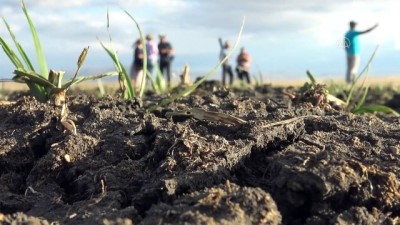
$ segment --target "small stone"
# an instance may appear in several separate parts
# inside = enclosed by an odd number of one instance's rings
[[[399,153],[399,146],[389,146],[389,151],[391,154],[398,155]]]
[[[65,161],[69,163],[71,162],[71,159],[69,155],[67,154],[65,154],[64,157]]]

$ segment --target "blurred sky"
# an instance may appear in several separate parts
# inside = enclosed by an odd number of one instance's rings
[[[371,75],[376,76],[400,73],[400,28],[398,27],[400,2],[396,0],[283,0],[279,1],[267,0],[138,0],[71,0],[67,1],[47,0],[24,0],[39,34],[50,69],[65,70],[71,74],[76,65],[77,58],[84,47],[90,46],[89,55],[80,74],[94,74],[113,70],[113,64],[99,44],[97,38],[108,45],[109,41],[106,25],[106,11],[108,6],[110,14],[110,31],[114,47],[118,50],[122,62],[129,68],[132,60],[132,42],[139,37],[135,25],[123,11],[125,9],[135,17],[145,33],[151,33],[156,37],[161,33],[165,33],[175,49],[176,53],[173,69],[178,75],[184,63],[189,63],[193,75],[202,75],[218,63],[219,50],[218,37],[235,42],[243,17],[247,16],[239,47],[245,46],[253,58],[252,73],[257,74],[261,72],[267,81],[303,78],[308,68],[318,77],[334,79],[344,77],[345,65],[345,55],[341,42],[351,20],[357,21],[359,30],[366,29],[379,22],[379,27],[372,32],[361,37],[361,66],[365,65],[376,46],[380,46],[372,65]],[[18,0],[0,0],[0,15],[7,20],[19,41],[31,57],[35,57],[30,31]],[[8,60],[3,52],[0,52],[0,78],[8,78],[12,76],[13,66]],[[11,42],[9,35],[4,24],[0,24],[0,36]],[[220,69],[212,77],[219,80]]]

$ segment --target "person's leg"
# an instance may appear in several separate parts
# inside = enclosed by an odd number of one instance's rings
[[[241,68],[237,67],[236,68],[237,75],[239,80],[242,80],[243,79],[242,75],[242,71]]]
[[[245,70],[244,72],[244,76],[245,76],[248,84],[250,84],[250,82],[249,71]]]
[[[166,64],[167,76],[167,85],[169,89],[171,85],[171,62],[167,62]]]
[[[146,81],[146,85],[149,89],[150,88],[154,87],[152,83],[152,79],[150,79],[155,77],[154,76],[154,71],[157,65],[157,62],[154,60],[149,60],[147,63],[147,68]],[[151,78],[149,77],[151,76]]]
[[[137,93],[140,89],[142,81],[143,74],[143,70],[141,69],[135,69],[135,77],[134,81],[135,85],[135,90]]]
[[[358,55],[354,56],[353,57],[353,66],[351,72],[352,81],[356,78],[358,71],[360,63],[360,56],[356,56]]]
[[[162,62],[160,64],[160,68],[161,74],[164,76],[162,77],[166,77],[167,76],[166,71],[166,63]]]
[[[228,65],[227,72],[229,76],[230,81],[229,82],[230,86],[232,86],[233,82],[233,74],[231,65]]]
[[[155,64],[155,62],[150,60],[148,60],[147,65],[147,69],[148,73],[152,75],[153,73],[154,68]]]
[[[164,70],[163,65],[160,61],[159,65],[159,69],[162,75],[164,75]]]
[[[352,75],[354,64],[354,58],[355,60],[354,56],[348,55],[347,56],[347,64],[346,77],[346,81],[347,83],[351,83],[353,79],[353,73]]]
[[[135,66],[133,62],[130,69],[130,76],[132,81],[136,80],[135,79],[135,74],[136,76],[135,71]]]
[[[224,87],[226,84],[226,71],[227,73],[226,69],[226,65],[222,65],[222,83]]]

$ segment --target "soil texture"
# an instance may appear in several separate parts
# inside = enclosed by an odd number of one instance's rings
[[[142,104],[134,100],[125,100],[115,97],[96,98],[90,95],[71,95],[68,99],[68,119],[74,121],[77,129],[77,136],[62,128],[58,120],[58,109],[48,103],[40,103],[28,95],[17,95],[15,104],[0,106],[0,224],[212,224],[285,224],[290,225],[339,224],[400,224],[400,118],[389,115],[356,115],[331,107],[328,103],[317,106],[307,102],[289,104],[279,88],[265,87],[250,91],[220,89],[182,98],[167,106],[150,113],[146,109],[149,104],[160,101],[161,97],[148,96]],[[189,115],[166,116],[167,112],[199,108],[212,112],[217,112],[243,119],[246,124],[231,124],[193,118]],[[388,101],[396,109],[397,99]]]

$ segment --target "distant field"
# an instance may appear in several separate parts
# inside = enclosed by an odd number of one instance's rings
[[[368,78],[368,83],[372,86],[380,85],[381,86],[386,86],[390,85],[396,88],[400,88],[400,75],[387,75],[389,76],[371,77]],[[265,83],[270,84],[274,86],[299,86],[303,85],[307,80],[306,76],[304,78],[296,80],[293,79],[289,80],[274,80]],[[9,92],[11,91],[28,90],[27,85],[13,82],[0,82],[0,91],[5,91]],[[91,82],[84,82],[74,87],[73,89],[85,89],[83,90],[97,89],[98,87],[97,82],[89,81]],[[338,80],[340,79],[332,80],[319,80],[317,77],[317,82],[322,83],[328,84],[333,82],[339,84],[344,82],[344,80]],[[118,82],[114,82],[103,82],[104,86],[110,88],[118,88]]]

